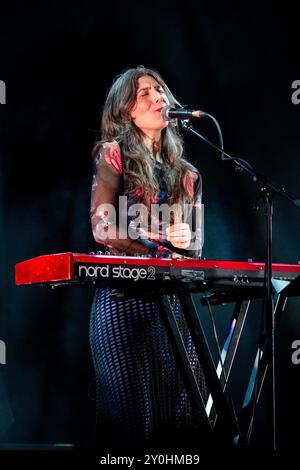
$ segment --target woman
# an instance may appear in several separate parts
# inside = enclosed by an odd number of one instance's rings
[[[199,226],[201,201],[201,178],[197,170],[182,158],[183,147],[176,123],[165,121],[161,115],[162,107],[179,105],[157,71],[140,66],[125,71],[115,79],[105,102],[102,118],[102,140],[96,144],[94,151],[95,170],[92,189],[91,208],[92,227],[95,240],[111,253],[125,255],[176,256],[199,257],[201,252],[201,231]],[[112,300],[113,288],[100,288],[96,291],[92,309],[90,329],[90,340],[96,376],[97,394],[97,414],[99,429],[99,444],[104,448],[139,446],[162,443],[162,436],[172,439],[193,428],[193,415],[187,395],[176,367],[164,327],[160,319],[158,301],[141,298],[119,301]],[[201,386],[205,388],[202,373],[188,332],[185,326],[177,297],[170,294],[170,300],[177,317],[188,352]],[[156,211],[162,204],[173,209],[167,214]],[[171,439],[163,439],[165,445]]]

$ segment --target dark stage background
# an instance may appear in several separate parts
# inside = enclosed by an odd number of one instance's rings
[[[158,69],[181,103],[213,113],[221,125],[227,152],[245,158],[255,167],[299,197],[300,145],[299,120],[300,106],[292,102],[292,81],[299,79],[298,25],[295,16],[273,11],[247,11],[244,5],[231,10],[227,2],[156,2],[113,2],[104,6],[98,1],[63,3],[44,2],[36,5],[12,2],[1,9],[1,48],[0,79],[6,83],[7,105],[0,105],[0,238],[0,285],[1,289],[0,338],[6,345],[6,364],[0,366],[0,441],[4,448],[8,443],[45,445],[55,443],[70,443],[81,449],[92,449],[94,444],[94,393],[93,374],[88,341],[89,314],[93,292],[89,289],[61,288],[53,291],[48,288],[14,286],[14,266],[17,262],[46,253],[97,251],[90,229],[89,205],[92,168],[91,149],[99,127],[102,104],[113,77],[127,67],[141,64]],[[264,260],[266,239],[263,208],[256,214],[253,209],[257,188],[248,176],[236,174],[230,164],[221,162],[216,152],[190,135],[185,138],[189,157],[202,173],[205,210],[205,241],[204,256],[209,259]],[[288,303],[276,342],[278,419],[278,448],[293,449],[298,447],[300,414],[298,402],[300,365],[292,365],[292,341],[300,338],[300,299],[294,299]],[[274,262],[296,263],[300,258],[300,210],[278,197],[275,201],[274,226]],[[245,336],[233,379],[233,393],[238,400],[252,361],[258,333],[259,304],[247,320]],[[268,448],[267,404],[269,397],[264,394],[257,412],[251,448]],[[224,338],[229,311],[228,307],[215,310],[220,337]],[[217,134],[212,122],[201,120],[194,127],[217,142]]]

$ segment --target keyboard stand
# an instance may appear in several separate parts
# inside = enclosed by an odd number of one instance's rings
[[[219,363],[216,368],[201,321],[200,315],[198,314],[192,293],[187,291],[178,293],[179,301],[201,365],[210,395],[207,403],[205,404],[190,363],[188,356],[168,295],[160,295],[160,307],[163,319],[178,368],[184,383],[193,408],[197,411],[200,426],[213,434],[218,442],[227,448],[237,446],[242,447],[252,425],[251,421],[253,406],[254,393],[253,382],[256,376],[257,362],[254,364],[241,413],[237,416],[229,391],[227,387],[237,351],[240,342],[251,300],[236,300],[226,339],[221,355],[223,366]],[[267,360],[265,365],[262,361],[260,368],[261,372],[258,378],[259,392],[262,388],[268,365],[268,352],[267,343],[261,359]],[[282,296],[278,300],[276,308],[276,316],[279,321],[287,299]],[[211,300],[213,304],[217,304],[217,293],[210,296],[204,296],[201,300],[202,304],[208,306]],[[256,394],[257,402],[260,393]]]
[[[175,314],[171,306],[169,296],[167,295],[161,295],[159,298],[161,317],[165,325],[166,331],[174,354],[175,360],[190,399],[192,407],[197,413],[197,420],[198,424],[205,428],[205,430],[211,434],[212,430],[211,424],[205,411],[205,406],[195,375],[191,366],[186,348],[176,320]]]
[[[203,328],[193,300],[192,294],[188,292],[178,294],[182,310],[196,350],[204,375],[207,385],[212,396],[215,410],[218,418],[216,423],[215,417],[210,419],[207,407],[202,397],[191,365],[188,356],[174,313],[171,307],[168,295],[162,295],[159,299],[162,316],[179,371],[188,393],[192,406],[197,412],[199,424],[203,432],[203,427],[214,434],[221,442],[229,447],[232,443],[234,438],[238,433],[238,427],[231,409],[226,392],[226,386],[220,381],[214,364]],[[231,345],[236,348],[240,334],[236,334]],[[233,352],[228,358],[228,371],[231,367],[234,356]],[[238,326],[242,327],[244,322],[240,320]]]
[[[189,291],[178,295],[184,315],[195,346],[196,350],[214,406],[215,414],[211,419],[213,426],[213,431],[217,438],[221,440],[226,446],[231,446],[234,438],[238,433],[238,424],[233,413],[232,406],[229,395],[226,389],[226,382],[222,373],[218,376],[218,371],[215,366],[201,321],[200,315],[197,312],[193,296]],[[244,320],[248,310],[244,305],[234,308],[234,314],[239,320],[236,325],[234,338],[232,340],[230,352],[227,357],[227,373],[231,367],[237,346],[244,323]],[[206,406],[206,412],[208,416],[210,415],[209,402]]]

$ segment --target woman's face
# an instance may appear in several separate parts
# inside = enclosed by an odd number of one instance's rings
[[[136,126],[144,132],[148,136],[152,138],[159,138],[162,129],[168,126],[168,122],[162,119],[161,114],[161,109],[170,103],[162,88],[154,78],[150,76],[143,76],[138,79],[138,85],[135,103],[130,114]]]

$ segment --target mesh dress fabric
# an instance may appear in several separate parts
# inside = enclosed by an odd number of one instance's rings
[[[110,296],[116,292],[113,288],[98,288],[93,301],[90,329],[90,341],[96,376],[96,394],[97,418],[99,426],[99,437],[102,443],[112,447],[132,443],[144,442],[161,439],[165,432],[167,439],[193,430],[197,423],[194,419],[193,412],[185,388],[176,365],[165,327],[160,315],[158,301],[146,301],[142,298],[123,301],[112,300]],[[200,365],[176,295],[169,295],[170,303],[175,314],[203,399],[207,399],[206,385]]]
[[[114,300],[110,297],[117,292],[113,287],[96,288],[91,314],[90,327],[90,343],[96,378],[96,406],[98,433],[98,446],[104,448],[125,447],[153,442],[172,442],[172,436],[188,437],[196,425],[194,413],[178,370],[161,316],[158,300],[139,297],[128,300]],[[121,160],[118,147],[114,143],[101,148],[96,161],[96,169],[94,177],[91,208],[92,223],[94,235],[97,241],[97,224],[102,223],[101,214],[97,209],[102,202],[110,202],[116,206],[117,195],[124,193]],[[208,399],[204,378],[177,296],[172,294],[169,298],[174,313],[204,400]],[[137,240],[133,242],[123,238],[109,243],[113,252],[125,254],[148,254],[152,248],[144,241]],[[155,169],[159,183],[160,191],[158,197],[159,202],[164,201],[167,196],[162,167]]]

